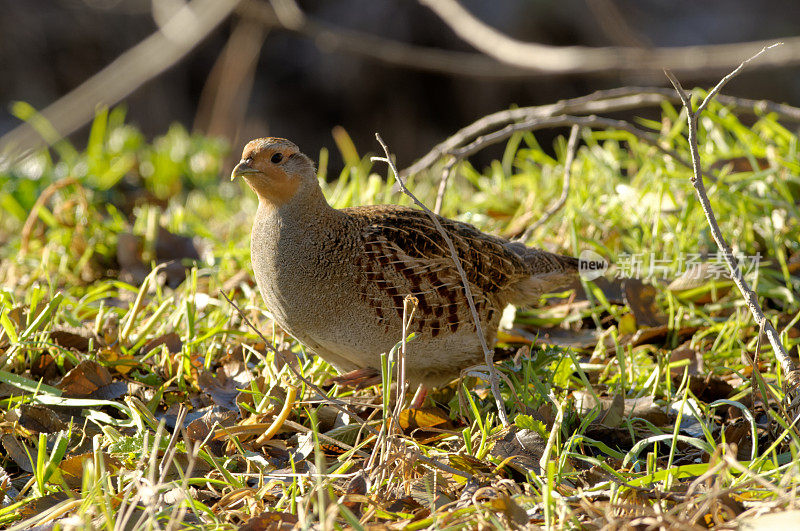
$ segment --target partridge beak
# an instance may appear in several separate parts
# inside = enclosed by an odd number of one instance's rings
[[[241,161],[236,165],[231,174],[231,181],[235,180],[236,177],[242,177],[251,174],[259,173],[259,170],[253,168],[243,161]]]

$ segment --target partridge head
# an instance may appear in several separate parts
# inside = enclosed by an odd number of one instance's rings
[[[380,367],[380,354],[388,351],[400,340],[405,296],[414,295],[418,304],[409,330],[417,335],[407,346],[406,369],[408,380],[425,385],[439,385],[457,377],[462,369],[482,361],[483,355],[465,296],[461,278],[444,241],[425,211],[387,204],[336,210],[328,205],[319,185],[313,163],[293,142],[279,138],[260,138],[247,144],[231,178],[242,177],[258,196],[259,204],[252,231],[251,258],[258,287],[270,312],[281,327],[341,372]],[[535,304],[541,295],[569,284],[577,276],[578,260],[540,250],[484,233],[468,224],[444,218],[438,218],[455,247],[469,283],[488,345],[493,343],[502,312],[508,303],[519,305]]]

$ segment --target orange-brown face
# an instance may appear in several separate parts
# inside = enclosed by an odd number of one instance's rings
[[[290,200],[297,192],[304,180],[311,176],[315,178],[313,165],[307,157],[301,153],[295,144],[285,139],[268,137],[252,140],[244,148],[241,160],[233,170],[231,176],[232,180],[238,177],[243,177],[261,200],[278,207]]]

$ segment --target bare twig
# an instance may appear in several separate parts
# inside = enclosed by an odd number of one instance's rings
[[[455,157],[451,157],[445,165],[442,171],[442,176],[439,185],[434,210],[435,214],[440,214],[443,203],[444,197],[449,180],[454,167],[458,161]]]
[[[693,171],[692,182],[709,225],[713,239],[722,253],[734,282],[744,298],[758,326],[763,329],[773,348],[777,360],[781,366],[784,377],[791,390],[796,390],[800,381],[800,373],[782,344],[778,333],[771,322],[767,319],[758,302],[757,296],[743,277],[738,261],[722,235],[708,197],[701,175],[701,165],[698,142],[698,118],[702,111],[725,84],[735,77],[743,69],[746,64],[763,54],[770,47],[766,47],[742,63],[716,85],[693,112],[690,98],[674,75],[668,71],[664,71],[680,97],[687,114],[689,146],[692,158]]]
[[[462,32],[453,27],[457,34],[483,53],[463,52],[409,44],[333,25],[297,10],[301,16],[288,17],[280,16],[279,4],[271,6],[262,2],[244,2],[238,11],[245,17],[306,37],[316,44],[322,51],[344,53],[404,68],[434,72],[449,75],[499,79],[508,79],[584,73],[616,74],[620,72],[660,71],[666,63],[678,70],[698,76],[728,69],[736,64],[743,53],[765,43],[761,41],[715,45],[657,48],[629,47],[560,47],[515,41],[480,22],[453,1],[425,0],[424,2],[450,25],[454,21],[450,15],[453,5],[477,23]],[[791,48],[762,67],[774,67],[799,63],[800,38],[790,37],[784,40]],[[457,15],[455,24],[461,27],[466,18]],[[474,27],[478,28],[479,34],[471,34]],[[492,49],[499,41],[500,49]],[[491,44],[482,42],[487,38]]]
[[[402,410],[402,406],[405,401],[405,396],[407,391],[406,370],[406,362],[407,358],[406,354],[408,338],[408,330],[414,315],[418,306],[418,299],[410,294],[404,298],[403,305],[402,328],[401,347],[399,351],[399,358],[397,361],[397,388],[395,409],[393,415],[396,422]]]
[[[477,53],[447,50],[410,44],[385,38],[372,34],[335,26],[305,13],[300,17],[295,17],[290,21],[278,15],[278,10],[263,2],[243,2],[238,11],[242,16],[261,23],[267,27],[284,30],[309,39],[323,52],[332,52],[356,56],[381,63],[403,68],[439,73],[447,75],[491,79],[507,79],[530,78],[540,74],[521,68],[501,63],[490,57]]]
[[[571,129],[569,139],[567,144],[565,161],[564,166],[564,172],[561,195],[558,199],[544,214],[539,220],[528,226],[518,241],[526,241],[536,229],[543,225],[557,212],[564,206],[568,197],[570,186],[572,166],[576,152],[579,126],[574,124]]]
[[[433,11],[463,40],[478,50],[506,64],[550,74],[603,73],[627,71],[660,70],[666,65],[677,71],[706,73],[728,69],[739,63],[739,58],[753,49],[767,46],[775,40],[715,45],[651,48],[627,47],[593,47],[577,46],[561,47],[525,42],[513,39],[480,21],[455,0],[419,0]],[[783,40],[788,45],[782,51],[763,63],[762,67],[800,63],[800,37],[791,37]]]
[[[600,114],[658,105],[665,101],[680,103],[680,99],[673,90],[656,87],[622,87],[614,89],[598,91],[585,96],[561,101],[551,104],[499,111],[486,116],[461,129],[433,148],[416,162],[401,172],[401,176],[405,177],[427,169],[445,154],[463,145],[483,133],[519,121],[550,117],[560,114]],[[800,121],[800,108],[762,100],[756,100],[720,95],[716,98],[722,104],[733,108],[740,112],[774,112],[786,120]]]
[[[237,21],[226,44],[211,70],[201,93],[195,117],[194,128],[209,136],[217,136],[230,139],[233,145],[238,145],[241,126],[245,118],[259,58],[268,30],[264,25],[245,19]]]
[[[157,76],[175,64],[188,53],[228,16],[235,8],[240,0],[194,0],[182,7],[154,33],[121,55],[111,63],[79,86],[44,109],[41,114],[63,137],[72,133],[92,119],[98,106],[110,106],[119,102],[145,83]],[[0,138],[0,156],[14,158],[46,144],[29,124],[22,124]]]
[[[481,136],[465,146],[454,150],[450,153],[459,161],[481,150],[490,145],[503,141],[520,131],[531,131],[546,128],[560,127],[577,125],[592,128],[606,128],[626,131],[642,141],[654,147],[677,162],[688,168],[692,168],[692,163],[686,160],[676,151],[663,147],[657,135],[642,130],[625,121],[598,117],[593,115],[584,117],[565,115],[561,115],[548,118],[537,118],[512,124],[492,133]],[[703,171],[703,175],[710,179],[715,180],[713,176]]]
[[[404,193],[411,198],[413,202],[425,212],[430,218],[447,245],[452,259],[461,278],[465,296],[471,313],[479,340],[484,353],[486,363],[489,369],[492,393],[495,400],[499,416],[504,426],[508,427],[509,423],[503,400],[500,394],[499,379],[493,361],[493,351],[488,347],[479,316],[476,309],[468,280],[462,266],[454,245],[442,226],[437,216],[429,209],[408,189],[400,178],[395,164],[391,158],[388,148],[380,136],[376,134],[377,139],[385,153],[385,157],[373,157],[372,160],[387,162],[394,177]]]

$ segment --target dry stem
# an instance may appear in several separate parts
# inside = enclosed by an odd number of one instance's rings
[[[690,98],[674,75],[670,71],[665,72],[679,96],[687,113],[689,146],[692,158],[693,175],[691,180],[709,225],[713,239],[722,253],[734,282],[746,301],[757,325],[763,329],[773,348],[776,357],[781,367],[790,391],[795,390],[800,382],[800,374],[781,342],[780,337],[774,326],[765,316],[758,302],[757,296],[744,278],[736,258],[721,232],[711,205],[701,176],[702,168],[699,154],[698,137],[698,117],[723,86],[741,72],[744,66],[758,57],[774,45],[764,48],[756,54],[743,62],[739,66],[726,76],[710,91],[697,108],[693,112]]]
[[[508,418],[499,388],[499,380],[493,360],[493,351],[488,347],[481,323],[474,302],[470,286],[453,243],[442,226],[437,216],[429,209],[408,189],[400,178],[399,173],[391,157],[387,146],[383,141],[379,134],[375,135],[385,154],[385,157],[373,157],[373,160],[386,162],[402,191],[419,207],[428,215],[447,245],[452,259],[460,276],[464,290],[464,294],[468,304],[489,371],[492,394],[495,400],[501,422],[505,426],[509,425]]]
[[[401,172],[403,178],[427,169],[447,153],[465,144],[481,134],[514,122],[555,116],[561,114],[574,114],[579,115],[605,113],[657,105],[665,101],[680,103],[680,99],[673,90],[655,87],[623,87],[614,89],[598,91],[585,96],[564,100],[551,104],[499,111],[486,116],[461,129],[433,148],[416,162]],[[773,112],[787,120],[800,121],[800,108],[772,102],[719,95],[716,99],[724,105],[729,106],[741,112]]]
[[[675,70],[705,73],[717,70],[727,70],[737,63],[741,56],[754,48],[768,46],[772,41],[761,41],[714,45],[653,48],[635,47],[597,47],[575,46],[562,47],[520,41],[503,34],[475,17],[455,0],[419,0],[433,11],[463,40],[478,50],[503,63],[547,74],[604,73],[625,71],[634,72],[661,69],[666,65],[671,65]],[[800,37],[785,38],[787,46],[761,66],[796,64],[800,61]]]

